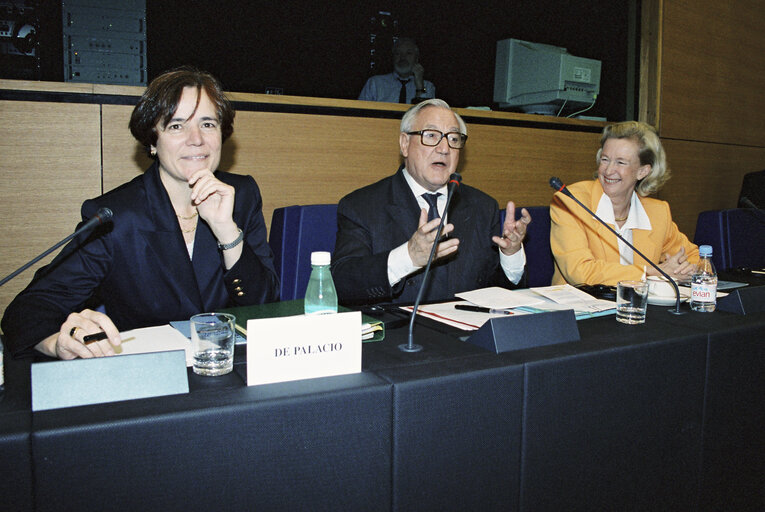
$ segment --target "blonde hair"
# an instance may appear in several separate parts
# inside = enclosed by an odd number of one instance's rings
[[[659,138],[654,128],[646,123],[635,121],[627,121],[606,126],[603,131],[600,142],[600,148],[597,153],[596,162],[599,164],[604,144],[608,139],[615,138],[619,139],[630,138],[636,141],[638,148],[638,154],[641,165],[649,165],[651,169],[648,175],[636,183],[636,191],[640,196],[644,197],[658,191],[669,179],[671,174],[666,162],[666,155]]]

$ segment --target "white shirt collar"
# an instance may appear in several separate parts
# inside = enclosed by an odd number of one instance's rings
[[[630,201],[630,208],[627,219],[622,227],[617,229],[621,231],[628,229],[636,229],[651,230],[651,225],[650,220],[636,192],[633,191]],[[596,214],[607,223],[616,226],[616,223],[613,211],[613,205],[609,197],[604,193],[601,197],[597,207]]]
[[[434,192],[429,191],[416,182],[406,168],[403,168],[403,174],[406,181],[413,193],[416,198],[420,197],[425,193],[440,193],[439,200],[443,197],[445,197],[448,191],[448,187],[446,184]]]

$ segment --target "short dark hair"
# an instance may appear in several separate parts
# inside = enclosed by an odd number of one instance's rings
[[[151,146],[155,146],[158,138],[156,126],[161,123],[163,127],[169,123],[178,107],[184,88],[195,87],[199,94],[203,88],[215,106],[221,128],[223,142],[233,133],[233,122],[235,115],[235,111],[226,97],[219,81],[208,73],[189,66],[183,66],[163,73],[152,80],[139,100],[132,113],[129,125],[131,133],[145,148],[149,152]],[[201,95],[197,99],[198,103]]]

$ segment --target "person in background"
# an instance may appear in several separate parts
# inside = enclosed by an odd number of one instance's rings
[[[9,349],[15,356],[33,347],[47,355],[64,359],[112,355],[121,342],[120,331],[186,319],[195,314],[231,306],[248,305],[278,300],[278,282],[266,236],[260,191],[253,178],[218,171],[222,144],[233,132],[234,111],[215,77],[192,68],[179,68],[160,75],[151,82],[134,109],[129,124],[131,132],[156,161],[143,174],[117,188],[83,204],[81,211],[83,220],[93,217],[102,206],[113,210],[113,222],[100,226],[88,237],[73,240],[49,265],[39,270],[30,285],[14,299],[1,321]],[[82,337],[103,331],[109,338],[85,346]],[[88,306],[103,305],[103,312]]]
[[[514,204],[508,201],[505,222],[501,224],[497,201],[481,191],[463,184],[454,195],[448,212],[444,212],[450,175],[456,171],[460,153],[468,138],[464,121],[442,100],[430,99],[411,107],[402,118],[399,136],[400,151],[405,162],[395,174],[355,191],[341,199],[338,205],[338,230],[332,266],[332,272],[340,303],[346,304],[413,303],[419,290],[441,216],[447,215],[443,232],[448,237],[439,244],[423,298],[425,302],[453,299],[455,293],[491,286],[516,287],[523,279],[526,262],[522,242],[531,219],[525,208],[516,222]]]
[[[753,204],[756,208],[765,209],[765,170],[755,172],[751,172],[744,175],[738,203],[738,208],[750,208]]]
[[[368,79],[359,96],[359,100],[397,103],[417,103],[425,99],[435,98],[435,87],[430,81],[424,80],[424,69],[419,60],[419,50],[413,39],[402,37],[395,42],[393,48],[393,61],[394,73],[373,76]]]
[[[605,126],[596,159],[598,167],[595,179],[576,183],[568,187],[573,195],[610,225],[671,276],[678,280],[689,280],[699,258],[697,246],[689,241],[672,220],[668,202],[646,197],[661,188],[670,176],[665,154],[658,136],[652,127],[642,122],[630,121]],[[551,224],[551,248],[556,263],[552,284],[593,285],[600,284],[614,286],[621,280],[640,280],[645,270],[648,276],[660,274],[571,199],[559,192],[553,196],[550,208]]]

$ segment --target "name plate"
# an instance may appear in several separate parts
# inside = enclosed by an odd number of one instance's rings
[[[52,409],[167,395],[189,393],[185,350],[180,350],[166,351],[120,356],[37,363],[31,365],[32,408],[33,412]]]
[[[247,320],[247,385],[255,385],[329,376],[357,373],[361,372],[361,312],[356,311],[327,315],[300,315],[296,316]]]

